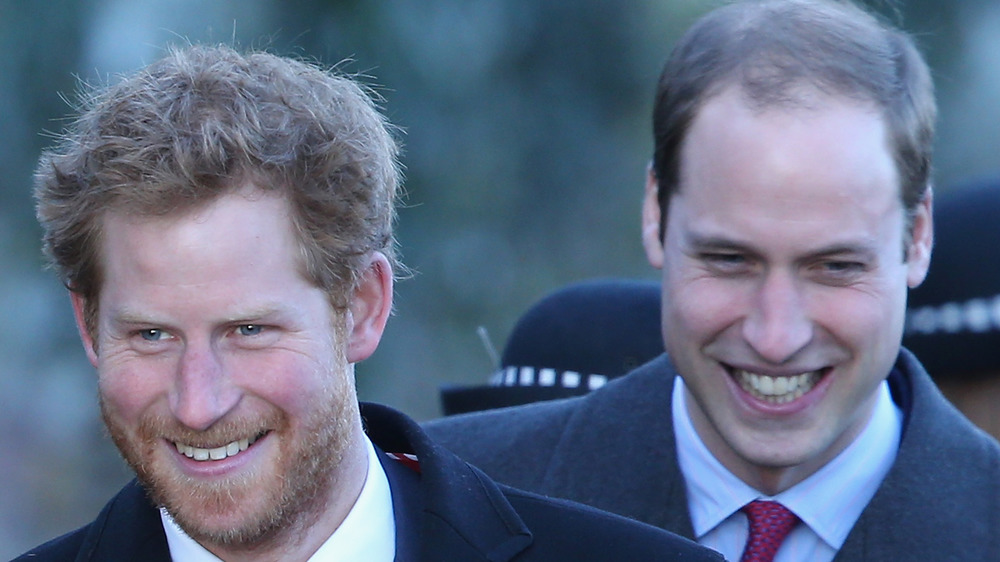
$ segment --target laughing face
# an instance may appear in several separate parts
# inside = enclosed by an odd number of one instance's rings
[[[751,109],[734,87],[706,101],[692,124],[683,147],[680,188],[671,199],[662,243],[655,180],[649,179],[643,213],[643,239],[651,264],[663,270],[663,328],[666,349],[688,388],[687,401],[695,430],[720,462],[748,484],[772,495],[802,480],[838,454],[853,440],[871,417],[878,386],[888,374],[899,350],[908,286],[917,286],[927,271],[931,242],[930,199],[919,206],[908,241],[896,167],[890,152],[884,120],[874,107],[857,101],[816,94],[803,106]]]
[[[195,212],[149,218],[111,213],[105,216],[101,252],[103,278],[95,334],[87,334],[81,317],[84,303],[74,295],[74,304],[89,356],[98,370],[102,413],[114,441],[157,503],[164,506],[188,534],[218,554],[225,548],[252,548],[319,526],[327,537],[352,504],[365,476],[365,458],[351,363],[358,359],[355,317],[334,310],[326,293],[306,279],[286,200],[247,189],[226,195]]]

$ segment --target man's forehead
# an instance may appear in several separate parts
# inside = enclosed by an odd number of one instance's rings
[[[686,187],[693,170],[713,172],[719,166],[741,166],[748,170],[763,169],[770,175],[808,165],[823,173],[839,173],[844,179],[851,179],[850,169],[857,167],[860,171],[877,159],[891,168],[882,172],[895,176],[894,187],[899,186],[899,173],[892,149],[892,140],[887,121],[879,108],[872,102],[807,89],[796,103],[754,105],[743,88],[731,85],[705,101],[698,109],[687,130],[680,151],[680,169],[678,193]],[[762,157],[773,158],[764,169],[754,159]],[[815,153],[821,153],[828,161],[815,161]],[[848,170],[830,169],[848,165]],[[863,142],[865,150],[856,150]],[[767,176],[760,181],[771,181]]]
[[[876,100],[860,94],[832,88],[803,79],[788,82],[775,89],[766,91],[755,88],[743,78],[733,78],[721,81],[706,92],[694,112],[692,122],[696,121],[703,114],[706,107],[715,107],[728,103],[744,109],[751,114],[782,113],[792,114],[800,112],[804,114],[832,111],[847,106],[869,111],[880,120],[886,121],[884,110]]]

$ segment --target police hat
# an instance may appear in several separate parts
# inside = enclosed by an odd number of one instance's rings
[[[933,377],[940,380],[995,375],[1000,375],[1000,177],[950,190],[936,199],[934,214],[935,242],[930,270],[924,283],[910,292],[903,343],[916,354]]]
[[[533,305],[516,323],[502,352],[500,367],[485,385],[467,387],[447,386],[441,389],[442,408],[445,415],[488,409],[579,395],[603,386],[609,379],[620,376],[664,352],[660,324],[660,284],[649,281],[611,279],[588,281],[572,284],[547,295]]]

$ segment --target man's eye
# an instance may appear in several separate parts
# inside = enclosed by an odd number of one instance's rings
[[[139,332],[140,335],[144,340],[153,342],[162,340],[165,336],[164,332],[159,329],[146,329]]]
[[[744,254],[723,252],[703,253],[700,259],[709,267],[724,272],[732,272],[744,270],[748,265],[748,259]]]
[[[832,260],[819,263],[815,271],[816,278],[819,282],[835,286],[845,286],[862,278],[869,269],[869,266],[863,262],[844,260]]]
[[[246,324],[238,326],[238,330],[239,334],[245,336],[253,336],[258,335],[262,332],[263,328],[261,325],[253,324]]]
[[[864,263],[848,261],[831,261],[822,263],[821,271],[823,275],[830,276],[838,279],[845,278],[850,278],[858,275],[864,273],[867,269]]]
[[[835,272],[849,272],[863,270],[865,265],[857,262],[841,261],[833,261],[825,263],[825,267],[828,271]]]
[[[709,254],[705,254],[704,258],[708,261],[713,262],[731,264],[737,264],[745,261],[743,255],[732,253],[713,253]]]

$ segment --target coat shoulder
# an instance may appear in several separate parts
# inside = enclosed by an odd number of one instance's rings
[[[532,546],[524,554],[524,560],[591,560],[595,561],[648,560],[723,561],[723,557],[718,553],[681,536],[640,522],[566,500],[558,500],[503,486],[504,494],[532,531],[534,538]]]
[[[435,442],[484,471],[492,477],[517,487],[531,489],[539,480],[566,427],[580,403],[579,397],[446,417],[424,423],[423,428]]]
[[[85,539],[91,525],[88,525],[56,538],[34,548],[16,558],[11,562],[46,562],[67,561],[76,560],[82,548]]]
[[[669,398],[674,376],[664,355],[628,374],[613,380],[603,387],[582,396],[446,417],[424,423],[424,429],[437,443],[479,468],[498,481],[523,489],[548,492],[547,479],[553,466],[584,459],[595,460],[609,454],[619,454],[645,439],[646,432],[634,432],[629,429],[638,424],[655,433],[669,427]]]
[[[106,504],[94,521],[76,530],[47,542],[29,551],[15,560],[19,561],[96,561],[141,560],[151,562],[170,562],[169,552],[158,509],[151,504],[141,486],[134,479]]]

